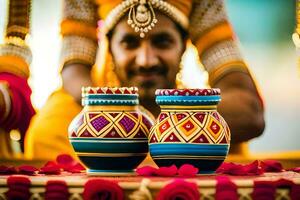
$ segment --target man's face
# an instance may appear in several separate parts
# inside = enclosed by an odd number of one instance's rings
[[[139,33],[136,33],[127,23],[127,18],[123,19],[118,23],[113,31],[111,39],[110,48],[113,58],[115,66],[115,71],[120,81],[122,86],[137,86],[139,89],[140,99],[153,99],[154,97],[155,90],[159,88],[174,88],[175,86],[176,75],[179,70],[179,66],[181,59],[181,57],[185,49],[185,44],[178,29],[173,21],[167,17],[159,13],[156,16],[158,21],[154,28],[146,34],[145,38],[140,38]]]

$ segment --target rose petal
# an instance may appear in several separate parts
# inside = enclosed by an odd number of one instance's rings
[[[44,166],[44,167],[53,166],[58,166],[58,164],[54,161],[48,161]]]
[[[62,155],[58,155],[56,159],[56,161],[58,164],[67,165],[73,165],[73,164],[75,161],[72,156],[71,156],[67,154],[60,154]]]
[[[60,174],[61,170],[58,166],[44,166],[46,167],[42,167],[39,172],[41,174],[56,175]]]
[[[84,166],[79,163],[77,163],[73,166],[72,165],[69,169],[65,170],[72,173],[80,173],[86,170]]]
[[[295,167],[297,168],[292,168],[286,170],[288,171],[293,171],[299,173],[300,173],[300,167]]]
[[[198,174],[199,170],[199,169],[190,164],[185,164],[181,166],[178,171],[178,175],[181,176],[189,177],[194,176],[197,174]]]
[[[218,168],[216,172],[218,173],[234,175],[240,175],[238,176],[247,175],[258,175],[262,174],[262,171],[259,165],[259,163],[257,160],[247,165],[236,164],[234,163],[225,163],[225,162]]]
[[[15,174],[17,173],[17,169],[15,167],[11,166],[7,166],[1,165],[0,168],[0,174],[3,175],[8,175]]]
[[[266,160],[261,162],[261,167],[264,172],[279,172],[283,171],[283,168],[281,163],[275,160]]]
[[[141,176],[151,176],[156,175],[156,173],[158,169],[155,168],[150,166],[146,166],[138,168],[137,167],[136,173]]]
[[[223,164],[218,168],[216,172],[218,173],[234,175],[244,175],[246,174],[245,170],[242,165],[233,163],[229,163],[223,162]]]
[[[244,175],[259,175],[263,173],[259,165],[259,162],[256,160],[251,163],[247,165],[245,165],[243,166],[244,170],[247,173]]]
[[[177,167],[174,165],[167,167],[161,167],[156,171],[156,175],[161,176],[167,176],[165,177],[175,176],[177,173]]]
[[[37,171],[39,170],[35,167],[27,165],[23,165],[23,166],[18,167],[20,173],[23,174],[27,175],[31,175],[35,174],[36,170]]]

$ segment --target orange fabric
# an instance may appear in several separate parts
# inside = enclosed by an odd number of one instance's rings
[[[101,19],[105,19],[111,10],[116,7],[116,6],[122,2],[122,0],[96,0],[96,2],[99,6],[98,13]],[[166,0],[166,2],[167,2],[174,6],[182,12],[187,16],[189,16],[191,10],[192,4],[192,0]]]
[[[177,8],[187,16],[189,16],[190,12],[191,12],[192,4],[192,0],[166,0],[168,1],[165,1],[169,3]]]
[[[21,58],[16,56],[12,56],[6,55],[8,56],[0,56],[0,72],[5,72],[14,74],[21,77],[28,78],[29,76],[29,67],[27,63]]]
[[[113,0],[109,1],[105,0],[100,1],[101,0],[97,1],[98,5],[99,5],[98,12],[99,16],[101,19],[105,19],[112,9],[116,7],[116,6],[122,2],[122,0]]]
[[[221,41],[228,39],[232,39],[234,34],[230,25],[228,22],[224,22],[224,23],[218,25],[213,27],[213,28],[208,31],[201,36],[200,37],[196,42],[195,46],[197,47],[199,55],[200,55],[206,50],[215,44]]]
[[[96,27],[90,25],[86,23],[72,20],[63,20],[61,23],[61,33],[63,36],[68,35],[76,35],[90,38],[96,41],[97,41],[97,31]]]

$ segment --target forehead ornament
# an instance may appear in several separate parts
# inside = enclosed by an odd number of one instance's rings
[[[185,29],[189,28],[188,27],[188,19],[185,14],[180,11],[179,9],[163,0],[125,0],[116,7],[110,12],[106,19],[104,23],[104,32],[107,33],[113,28],[122,17],[124,15],[128,12],[128,18],[127,22],[135,31],[139,33],[141,38],[145,37],[145,34],[151,30],[155,26],[158,21],[155,14],[155,10],[158,10],[169,17]]]

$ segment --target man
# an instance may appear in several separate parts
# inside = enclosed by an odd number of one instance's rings
[[[65,0],[64,18],[61,24],[61,31],[63,36],[62,69],[63,89],[56,92],[50,97],[46,105],[34,119],[28,132],[27,145],[27,155],[32,158],[51,159],[61,153],[73,153],[72,149],[68,143],[67,130],[69,123],[81,109],[79,105],[81,95],[79,90],[83,86],[131,86],[135,85],[139,87],[140,103],[156,116],[160,111],[154,100],[154,91],[158,88],[176,88],[176,76],[179,78],[181,57],[186,47],[187,38],[198,48],[199,57],[209,74],[209,82],[211,86],[220,88],[222,92],[222,100],[218,109],[230,126],[232,134],[233,152],[238,144],[260,135],[264,129],[263,106],[255,85],[246,65],[243,61],[234,40],[234,36],[225,13],[223,0],[165,0],[118,0],[112,1],[98,0],[98,13],[105,23],[100,26],[101,31],[99,61],[93,69],[97,48],[96,25],[97,19],[96,15],[97,7],[93,2],[86,0]]]
[[[0,46],[0,158],[12,159],[17,156],[11,144],[10,131],[16,129],[21,133],[20,141],[21,149],[24,150],[24,143],[25,133],[29,125],[29,121],[34,114],[34,110],[30,100],[31,90],[28,84],[27,80],[29,76],[29,67],[32,57],[30,49],[26,44],[25,41],[26,36],[29,32],[30,4],[30,0],[21,1],[15,0],[9,0],[9,9],[7,24],[5,31],[5,43]]]

